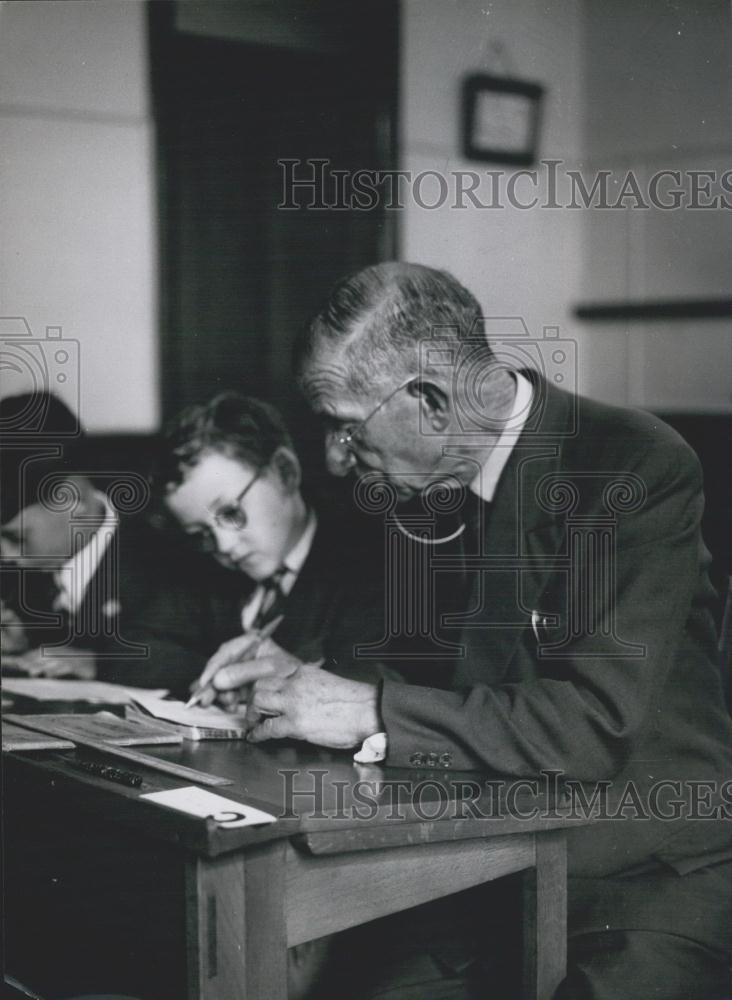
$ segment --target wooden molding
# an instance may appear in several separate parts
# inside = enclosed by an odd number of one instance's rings
[[[579,319],[595,322],[627,320],[634,321],[649,321],[669,319],[675,320],[690,319],[708,319],[732,316],[732,298],[721,299],[693,299],[663,300],[643,302],[593,303],[576,305],[574,315]]]

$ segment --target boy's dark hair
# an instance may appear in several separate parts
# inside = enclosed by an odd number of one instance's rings
[[[279,448],[285,447],[294,450],[290,435],[280,414],[274,407],[260,400],[231,392],[226,392],[216,396],[206,404],[194,405],[181,412],[166,429],[153,476],[154,487],[158,493],[165,493],[181,484],[190,470],[208,453],[215,452],[240,461],[257,470],[266,468]]]

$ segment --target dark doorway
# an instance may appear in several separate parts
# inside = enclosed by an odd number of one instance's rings
[[[210,3],[151,3],[150,8],[153,79],[158,141],[161,266],[162,399],[166,419],[183,406],[230,388],[268,398],[300,425],[303,413],[290,380],[291,345],[297,330],[322,301],[333,282],[347,272],[396,254],[395,216],[380,203],[366,210],[339,203],[334,171],[393,169],[397,70],[397,5],[391,0],[368,3]],[[296,209],[279,207],[289,199],[283,185],[288,174],[299,179],[315,178],[315,187],[300,186],[294,193]],[[326,168],[301,161],[327,161]],[[297,160],[297,166],[283,166],[282,160]],[[209,37],[207,31],[234,37]]]

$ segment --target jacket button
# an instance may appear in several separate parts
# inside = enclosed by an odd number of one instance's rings
[[[438,765],[438,754],[434,752],[427,753],[425,764],[429,767],[434,768]]]
[[[443,752],[439,758],[439,762],[442,767],[447,768],[451,767],[452,763],[452,755],[448,752]]]
[[[425,758],[423,752],[415,752],[410,755],[409,759],[409,763],[415,766],[423,766]]]

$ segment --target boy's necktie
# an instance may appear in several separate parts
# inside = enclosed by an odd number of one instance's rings
[[[252,624],[252,630],[260,630],[283,612],[286,596],[282,589],[282,580],[288,572],[287,567],[282,566],[269,577],[262,581],[263,595],[259,610]]]

